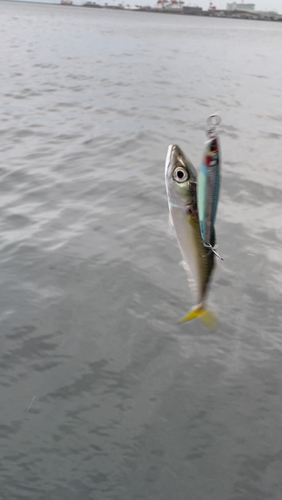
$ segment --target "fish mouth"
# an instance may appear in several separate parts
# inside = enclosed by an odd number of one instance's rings
[[[178,162],[183,166],[186,167],[185,162],[183,159],[183,154],[180,148],[176,145],[169,145],[166,158],[165,167],[165,171],[167,172],[170,166],[171,167],[173,168],[177,161]]]
[[[174,163],[178,162],[185,166],[185,161],[184,163],[183,156],[184,156],[180,148],[176,145],[172,145],[171,148],[171,158],[173,158],[174,162]]]
[[[165,172],[167,173],[168,170],[171,163],[172,154],[173,148],[176,146],[172,145],[169,145],[166,157],[165,166]]]

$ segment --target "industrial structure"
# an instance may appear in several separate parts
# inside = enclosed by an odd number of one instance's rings
[[[182,9],[183,6],[185,2],[182,0],[157,0],[157,2],[156,7],[158,8],[169,9],[174,8]]]
[[[241,11],[254,12],[255,10],[255,4],[247,3],[238,3],[234,2],[232,3],[228,3],[226,7],[226,10],[229,11]]]
[[[185,6],[184,4],[183,9],[183,14],[188,15],[196,15],[201,16],[202,14],[203,9],[200,7],[194,6],[196,7],[190,6]]]

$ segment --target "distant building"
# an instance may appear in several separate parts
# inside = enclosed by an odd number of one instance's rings
[[[202,8],[198,7],[183,6],[183,14],[190,15],[201,15],[202,13]]]
[[[234,2],[232,3],[227,4],[226,9],[226,10],[231,11],[238,10],[243,11],[254,12],[255,10],[255,4],[239,3]]]

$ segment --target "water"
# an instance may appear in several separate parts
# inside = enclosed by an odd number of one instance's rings
[[[1,420],[1,500],[94,500],[280,500],[282,484],[281,277],[281,142],[282,24],[172,16],[48,5],[1,2],[1,55],[1,200],[1,330]],[[207,115],[218,111],[222,117],[220,135],[223,152],[223,177],[217,224],[219,251],[226,261],[218,263],[208,303],[221,322],[216,332],[207,331],[198,321],[178,326],[177,321],[193,303],[176,244],[167,231],[168,214],[164,183],[164,162],[168,145],[176,141],[198,167],[201,156]]]

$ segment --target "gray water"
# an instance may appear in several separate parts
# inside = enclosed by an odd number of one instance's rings
[[[0,52],[1,96],[0,148],[1,202],[0,262],[1,266],[0,391],[0,500],[282,500],[282,432],[281,239],[282,65],[282,24],[250,21],[199,18],[35,4],[1,3]],[[194,304],[184,271],[179,265],[180,252],[168,229],[168,213],[164,182],[164,163],[168,144],[178,143],[197,167],[201,158],[207,116],[215,111],[221,113],[222,187],[216,228],[222,262],[218,261],[208,305],[220,320],[216,331],[208,331],[198,320],[179,326],[177,320]]]

